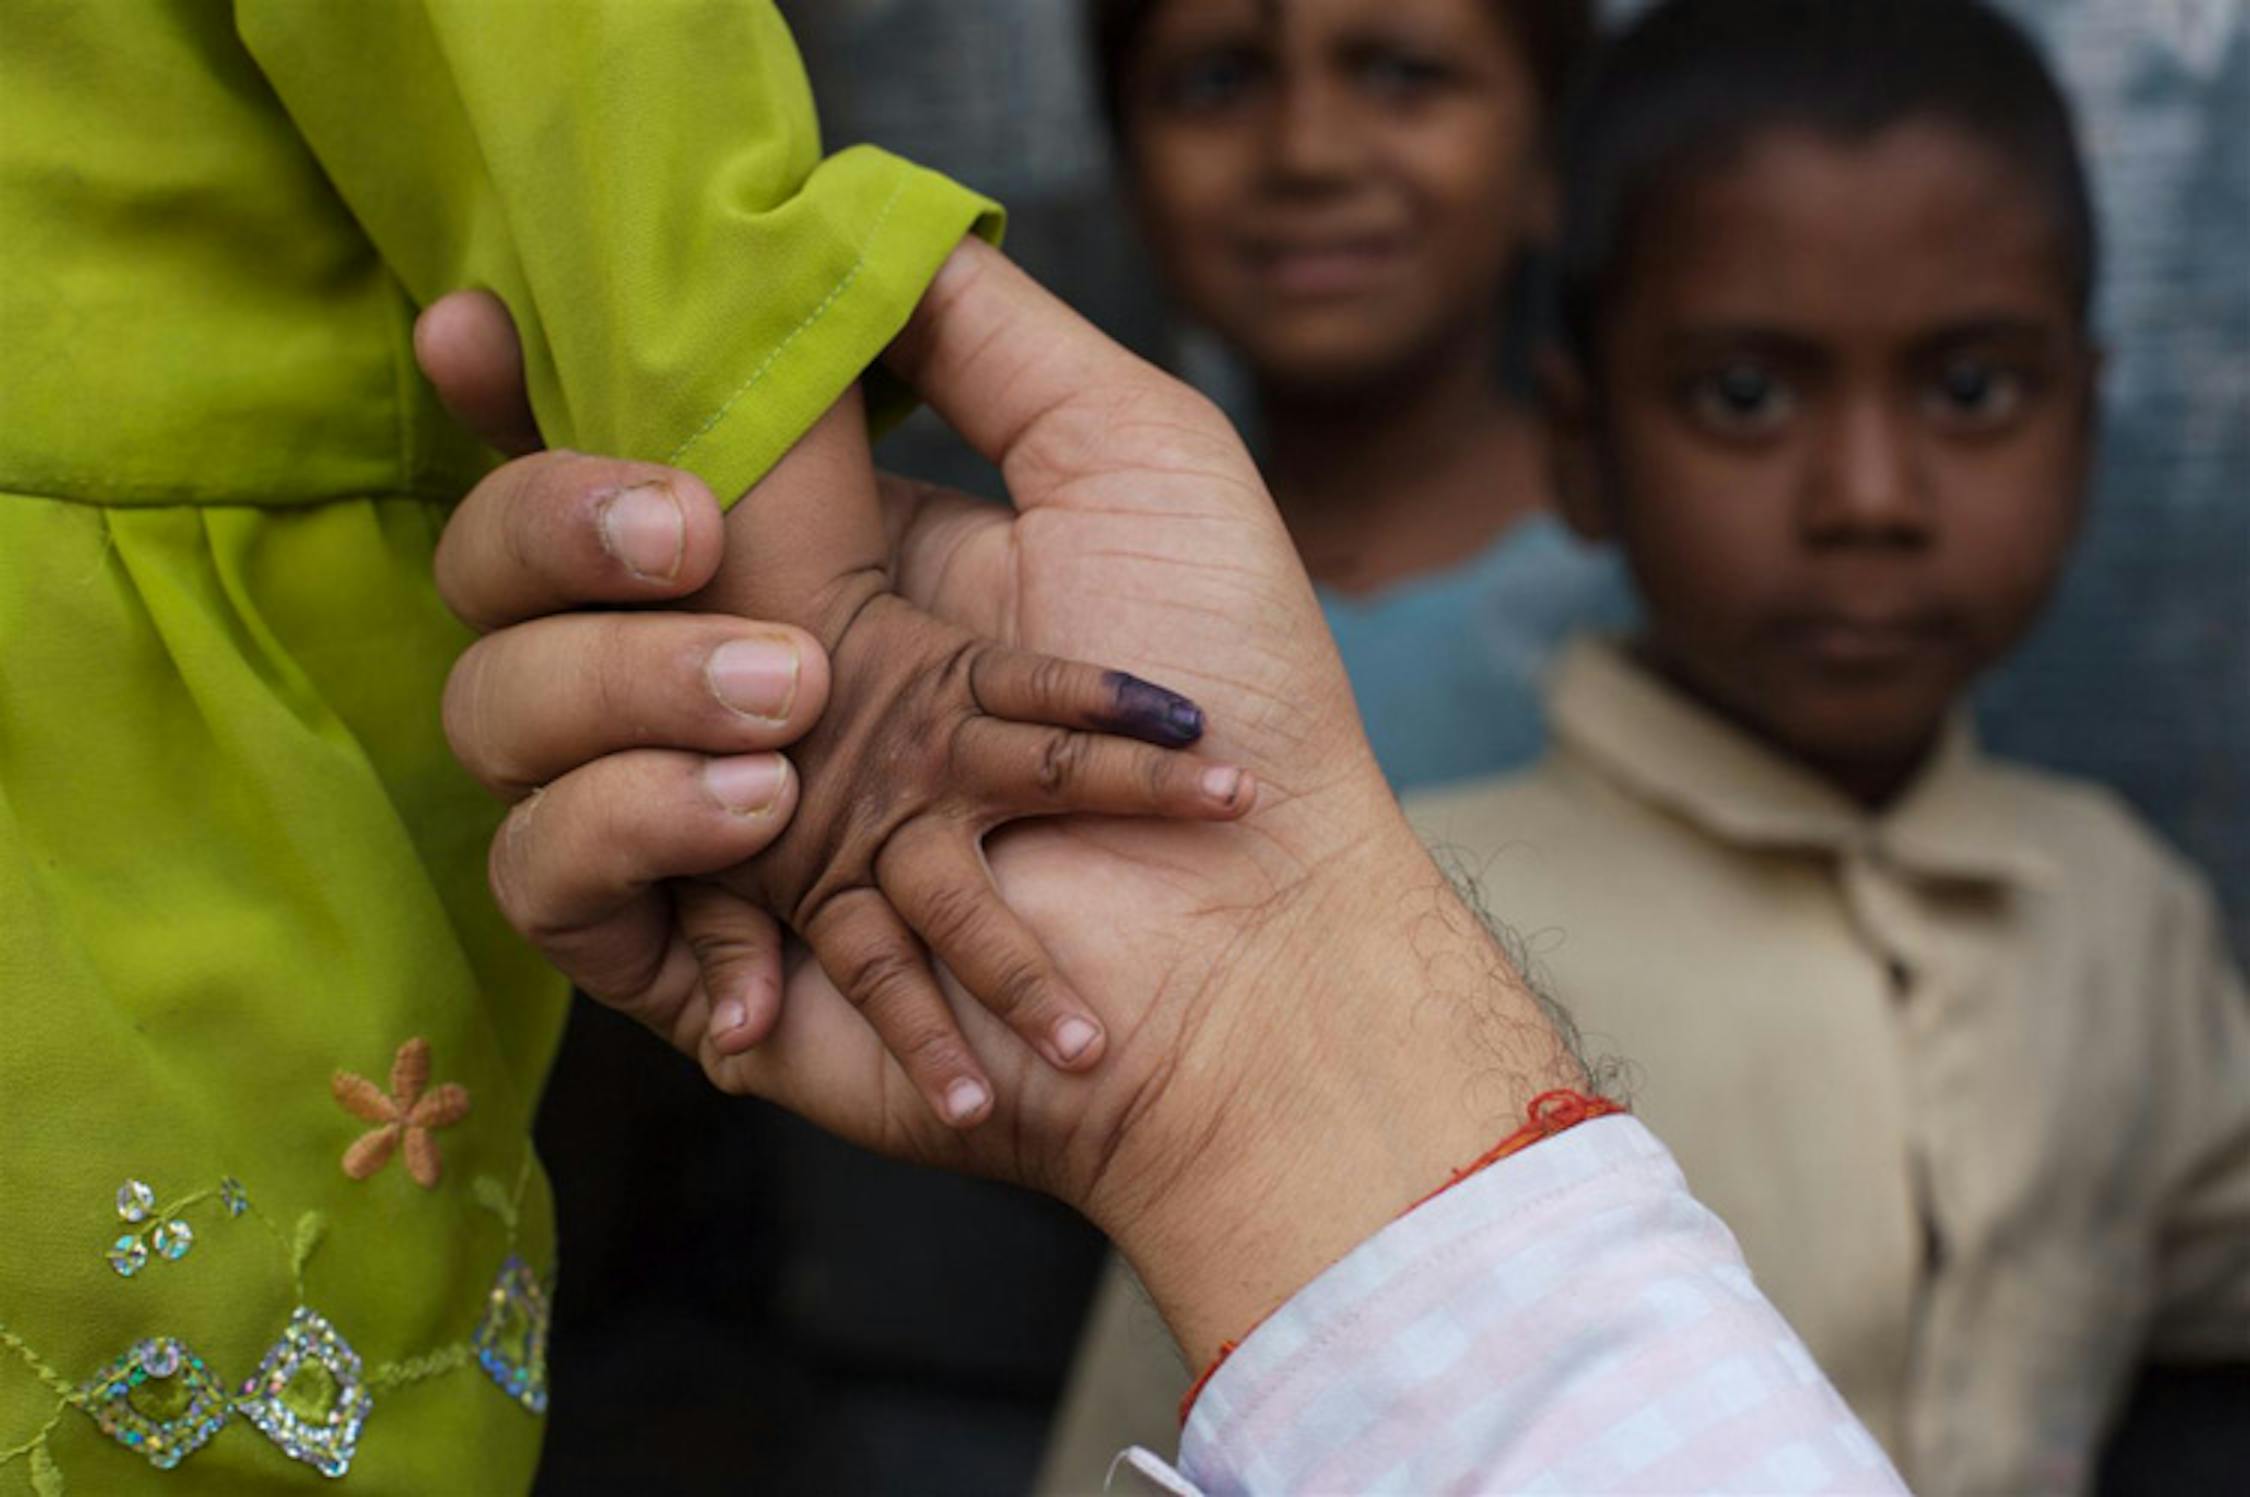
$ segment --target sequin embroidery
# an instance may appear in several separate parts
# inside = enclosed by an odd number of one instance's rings
[[[80,1389],[80,1405],[104,1433],[161,1469],[171,1469],[208,1441],[226,1424],[230,1411],[226,1394],[198,1356],[173,1337],[156,1336],[138,1342]]]
[[[335,1479],[347,1473],[373,1402],[359,1354],[322,1315],[302,1305],[295,1310],[280,1338],[268,1349],[256,1373],[244,1383],[235,1407],[285,1454]]]
[[[549,1327],[549,1309],[546,1293],[527,1265],[513,1254],[505,1262],[488,1295],[487,1310],[472,1337],[479,1364],[494,1383],[532,1413],[544,1415],[548,1402],[546,1356]]]

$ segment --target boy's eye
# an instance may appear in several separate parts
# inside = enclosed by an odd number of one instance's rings
[[[1937,370],[1924,399],[1932,414],[1953,427],[1975,430],[1992,430],[2005,425],[2020,412],[2028,391],[2028,382],[2021,373],[1981,358],[1957,358]]]
[[[1724,436],[1763,436],[1779,428],[1795,411],[1795,398],[1789,387],[1760,364],[1739,360],[1690,379],[1685,392],[1690,413],[1701,424]]]
[[[1168,109],[1185,114],[1216,114],[1234,106],[1262,80],[1266,70],[1265,59],[1258,51],[1245,45],[1212,49],[1181,60],[1164,73],[1159,92],[1160,101]]]
[[[1442,61],[1394,49],[1377,47],[1368,49],[1357,58],[1355,71],[1361,85],[1370,95],[1397,102],[1419,100],[1442,88],[1453,77],[1450,68]]]

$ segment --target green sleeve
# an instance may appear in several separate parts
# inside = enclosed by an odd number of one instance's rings
[[[785,24],[765,0],[234,0],[238,31],[345,201],[417,303],[465,286],[488,286],[509,304],[523,338],[533,405],[550,444],[685,466],[729,501],[758,479],[881,353],[962,235],[998,233],[998,209],[940,176],[868,147],[822,159],[810,89]]]

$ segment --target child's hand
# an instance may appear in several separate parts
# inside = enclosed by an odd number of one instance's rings
[[[768,850],[720,880],[778,915],[802,935],[830,977],[859,1008],[942,1119],[961,1127],[981,1120],[993,1100],[983,1069],[961,1035],[924,956],[925,945],[974,996],[1053,1065],[1077,1070],[1099,1059],[1101,1025],[993,886],[980,849],[984,834],[1010,819],[1067,812],[1221,820],[1247,811],[1255,788],[1244,773],[1178,751],[1202,734],[1202,713],[1187,700],[1136,678],[984,641],[886,592],[870,596],[831,644],[831,702],[813,733],[792,751],[803,780],[794,817]]]
[[[981,854],[984,835],[1014,818],[1073,813],[1226,820],[1247,811],[1255,790],[1244,774],[1180,752],[1203,734],[1202,712],[1180,696],[1129,676],[1017,649],[930,615],[898,596],[889,570],[891,546],[857,390],[846,395],[729,513],[724,561],[696,607],[796,625],[812,633],[830,658],[830,702],[814,731],[791,751],[802,781],[795,815],[764,853],[717,880],[789,924],[869,1022],[939,1118],[970,1127],[990,1111],[993,1089],[940,990],[924,948],[1053,1066],[1077,1070],[1100,1058],[1101,1024],[998,894]],[[720,1054],[748,1048],[768,1025],[712,1039]],[[1003,635],[1009,621],[996,615],[984,629]]]

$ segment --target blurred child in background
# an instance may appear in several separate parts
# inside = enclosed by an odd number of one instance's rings
[[[1166,290],[1184,317],[1216,342],[1247,374],[1250,401],[1238,414],[1321,598],[1385,775],[1402,789],[1521,766],[1540,749],[1538,683],[1560,641],[1577,628],[1623,622],[1626,592],[1613,559],[1576,543],[1555,513],[1528,366],[1539,333],[1537,283],[1553,230],[1552,134],[1571,80],[1594,36],[1592,0],[1099,0],[1090,8],[1098,71],[1130,200]]]
[[[2141,1357],[2250,1361],[2250,1009],[2201,879],[2105,791],[1983,757],[1963,710],[1968,686],[2021,638],[2055,581],[2074,537],[2089,465],[2099,358],[2086,321],[2096,258],[2086,184],[2066,107],[2029,43],[1970,0],[1684,0],[1651,13],[1606,54],[1568,143],[1561,275],[1568,351],[1552,381],[1568,512],[1581,531],[1619,544],[1648,619],[1631,644],[1581,643],[1549,694],[1555,749],[1529,774],[1430,798],[1416,815],[1485,881],[1597,1048],[1614,1048],[1639,1068],[1638,1109],[1741,1239],[1753,1272],[1919,1491],[2076,1490]]]

